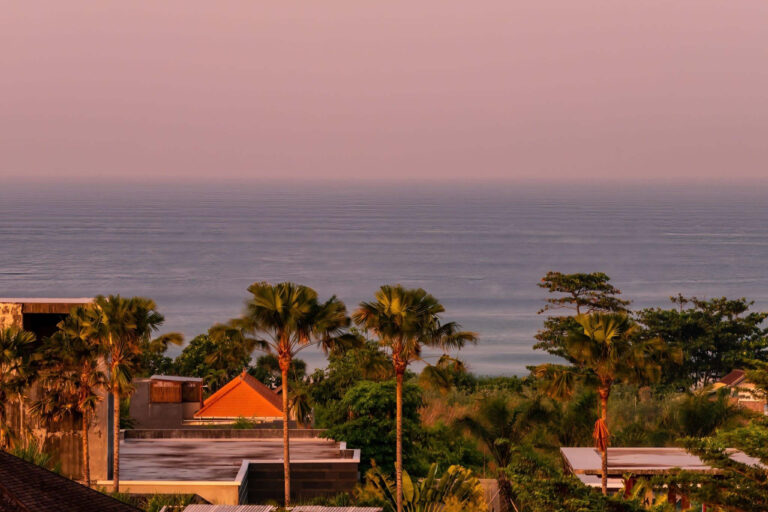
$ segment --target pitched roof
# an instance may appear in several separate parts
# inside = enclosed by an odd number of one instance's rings
[[[742,382],[746,376],[746,372],[743,370],[733,370],[717,382],[726,386],[733,386],[738,384]]]
[[[282,402],[280,397],[273,391],[252,376],[244,371],[204,401],[203,407],[195,413],[194,418],[230,418],[243,417],[247,418],[262,417],[277,417],[282,416]]]
[[[65,510],[69,512],[140,512],[140,510],[36,465],[25,461],[6,452],[0,450],[0,512],[43,512]]]

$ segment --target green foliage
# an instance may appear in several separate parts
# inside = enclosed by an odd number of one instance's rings
[[[476,440],[465,435],[459,427],[452,425],[447,425],[440,420],[432,425],[424,425],[424,434],[423,441],[417,445],[418,453],[411,456],[418,461],[417,468],[425,467],[428,461],[438,462],[442,466],[457,465],[473,469],[483,467],[483,454],[478,448]]]
[[[248,373],[269,387],[276,388],[282,385],[282,377],[278,359],[275,355],[270,353],[259,356],[255,365],[248,368]],[[289,371],[289,381],[296,382],[303,380],[306,376],[306,364],[302,359],[295,358],[291,360]]]
[[[427,389],[433,389],[444,393],[454,388],[458,387],[466,389],[474,385],[473,379],[470,377],[465,365],[460,359],[452,357],[447,354],[443,354],[439,359],[437,363],[433,365],[428,365],[424,368],[419,376],[419,381],[421,386]]]
[[[199,335],[191,340],[175,360],[174,365],[175,373],[186,376],[199,377],[205,379],[210,391],[214,392],[241,372],[245,368],[250,366],[253,347],[247,342],[236,336],[230,336],[225,332],[211,328],[207,334]]]
[[[135,428],[135,420],[131,417],[130,412],[130,397],[127,397],[120,400],[120,429],[131,429]]]
[[[364,380],[374,381],[378,382],[390,379],[392,374],[392,361],[381,348],[377,342],[368,340],[361,343],[358,347],[344,351],[330,351],[327,368],[316,370],[311,377],[312,386],[310,388],[311,399],[315,405],[315,414],[317,418],[324,416],[323,408],[328,404],[339,401],[351,387]]]
[[[35,439],[31,439],[24,443],[17,443],[10,449],[9,453],[21,459],[57,473],[61,474],[61,468],[60,463],[56,462],[52,455],[44,450],[42,446]]]
[[[451,466],[439,477],[437,464],[432,464],[429,468],[425,478],[420,481],[413,481],[407,471],[403,471],[403,499],[402,506],[404,512],[434,512],[463,511],[482,512],[488,510],[484,498],[484,491],[479,481],[468,469],[455,465]],[[391,478],[375,466],[365,474],[367,479],[383,498],[386,502],[388,511],[396,511],[396,490]]]
[[[165,494],[154,494],[145,499],[144,503],[140,503],[140,508],[146,512],[160,512],[165,507],[177,507],[177,510],[181,510],[185,507],[193,502],[195,495]]]
[[[244,417],[240,416],[231,424],[229,428],[236,429],[242,429],[244,430],[257,428],[258,424],[255,422],[248,419]]]
[[[512,458],[512,462],[508,467],[506,472],[515,509],[520,512],[639,512],[645,510],[637,501],[625,500],[619,497],[601,495],[598,491],[584,485],[576,477],[564,475],[546,460],[528,447],[522,446],[515,448]]]
[[[571,311],[569,315],[546,316],[544,323],[544,328],[534,336],[539,342],[534,345],[534,349],[540,349],[564,358],[569,358],[564,346],[568,333],[577,327],[573,315],[585,314],[596,312],[626,312],[630,301],[618,298],[621,292],[610,283],[610,277],[601,272],[566,274],[550,271],[542,279],[538,286],[557,296],[546,299],[546,304],[538,313],[561,309]]]
[[[665,367],[664,381],[685,388],[698,383],[711,383],[734,369],[743,368],[753,359],[768,359],[768,330],[763,325],[768,313],[750,312],[753,303],[744,298],[731,300],[724,297],[708,300],[679,296],[670,298],[676,307],[670,309],[654,308],[643,309],[637,313],[637,320],[644,326],[644,337],[649,338],[657,337],[682,350],[683,354],[682,366],[672,371],[669,366]]]
[[[318,426],[322,428],[327,427],[326,436],[339,441],[346,441],[349,446],[361,449],[361,473],[371,467],[370,461],[374,460],[378,466],[389,468],[394,466],[395,456],[395,383],[391,381],[381,382],[361,381],[348,390],[341,400],[332,404],[323,419],[328,423]],[[408,463],[416,460],[424,434],[419,419],[419,409],[422,404],[421,390],[413,382],[406,382],[403,392],[403,430],[404,460]],[[420,468],[414,466],[413,471],[417,474],[421,474]]]
[[[396,373],[401,374],[410,362],[420,359],[423,346],[439,347],[445,351],[462,348],[466,343],[475,343],[477,338],[475,333],[460,330],[461,326],[454,322],[443,322],[440,315],[445,312],[445,307],[433,296],[422,289],[407,289],[399,285],[383,285],[375,294],[375,301],[362,303],[353,315],[355,323],[367,332],[373,332],[377,337],[379,343],[391,353]]]
[[[6,407],[13,402],[17,403],[21,399],[21,395],[34,377],[40,357],[40,346],[36,342],[34,334],[17,328],[10,327],[0,330],[0,448],[8,448],[13,437],[6,418],[7,413]]]
[[[768,510],[768,418],[762,417],[745,426],[707,438],[685,438],[681,443],[688,451],[696,455],[709,465],[720,470],[723,476],[704,475],[685,472],[670,476],[668,480],[679,487],[681,492],[700,502],[716,506],[718,510],[737,511]],[[737,462],[732,456],[731,449],[736,449],[753,458],[754,463]]]

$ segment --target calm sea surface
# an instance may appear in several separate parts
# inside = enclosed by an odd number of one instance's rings
[[[617,189],[613,190],[518,188],[510,185],[432,187],[425,185],[292,186],[288,185],[115,187],[59,186],[40,189],[0,186],[0,296],[85,296],[114,293],[152,296],[167,319],[163,331],[180,330],[189,338],[239,313],[250,282],[290,280],[310,285],[324,297],[335,293],[351,307],[369,298],[381,283],[399,283],[426,288],[447,305],[447,317],[480,334],[480,344],[462,352],[472,371],[485,374],[523,374],[526,366],[549,360],[531,348],[542,318],[536,314],[546,295],[535,285],[546,271],[605,271],[637,307],[668,304],[668,297],[679,292],[704,297],[745,296],[756,301],[756,308],[768,308],[768,209],[764,188],[752,190]],[[322,355],[306,351],[303,356],[311,366],[322,365]]]

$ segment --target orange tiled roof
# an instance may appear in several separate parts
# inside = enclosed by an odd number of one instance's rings
[[[243,417],[247,418],[270,417],[282,417],[282,407],[281,398],[269,388],[244,371],[204,401],[203,407],[194,414],[194,418],[230,418]]]

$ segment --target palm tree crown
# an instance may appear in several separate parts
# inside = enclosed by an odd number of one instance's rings
[[[13,327],[0,330],[0,448],[9,448],[11,433],[6,417],[7,413],[6,408],[10,401],[14,399],[21,400],[21,395],[34,376],[34,366],[37,349],[35,334]]]
[[[282,377],[284,464],[284,499],[286,509],[290,503],[290,458],[288,422],[289,404],[289,390],[288,373],[294,356],[306,347],[318,345],[325,351],[356,342],[358,338],[344,333],[350,322],[344,303],[334,296],[324,302],[319,301],[317,292],[309,287],[289,282],[275,284],[256,282],[247,288],[251,296],[246,302],[246,309],[243,317],[232,320],[230,324],[216,327],[229,339],[242,338],[242,343],[277,355]]]
[[[108,359],[108,387],[114,399],[113,410],[113,491],[119,491],[119,450],[120,404],[121,398],[132,392],[131,380],[138,365],[142,347],[150,343],[152,333],[161,325],[164,319],[157,311],[156,303],[150,299],[140,297],[124,298],[119,295],[111,295],[107,297],[99,296],[94,300],[95,311],[99,314],[96,326],[100,343]]]
[[[406,289],[400,285],[384,285],[375,294],[375,302],[362,302],[353,315],[354,320],[365,332],[372,331],[377,336],[380,344],[391,352],[396,381],[396,464],[395,468],[396,484],[396,512],[402,512],[403,484],[402,451],[402,392],[404,375],[409,363],[420,359],[423,346],[441,347],[444,351],[451,349],[459,349],[467,343],[476,341],[476,334],[460,330],[460,326],[454,322],[442,323],[439,315],[445,311],[444,306],[434,297],[422,289]]]
[[[377,335],[380,344],[391,351],[396,372],[404,372],[409,363],[420,359],[423,346],[439,347],[445,350],[460,349],[467,343],[475,343],[477,334],[460,330],[460,325],[454,322],[441,323],[440,314],[446,311],[444,306],[433,296],[422,289],[406,289],[400,285],[384,285],[375,293],[375,302],[363,302],[353,315],[354,322],[366,331],[372,331]]]

